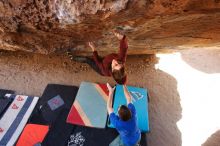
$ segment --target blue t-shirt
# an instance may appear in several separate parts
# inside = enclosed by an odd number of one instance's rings
[[[137,125],[137,119],[136,110],[133,104],[131,103],[129,103],[128,106],[132,114],[132,118],[127,121],[122,121],[113,111],[110,115],[110,122],[112,123],[119,133],[121,138],[123,142],[126,146],[132,146],[137,143],[140,138],[141,134],[141,133]]]

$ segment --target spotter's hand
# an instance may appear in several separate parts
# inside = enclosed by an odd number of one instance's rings
[[[108,82],[107,84],[106,84],[110,94],[114,93],[115,87],[113,89],[109,84]]]

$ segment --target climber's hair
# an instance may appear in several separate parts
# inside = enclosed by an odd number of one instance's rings
[[[118,70],[112,70],[112,76],[117,83],[120,84],[124,84],[125,77],[126,77],[125,67],[123,64],[122,67]]]

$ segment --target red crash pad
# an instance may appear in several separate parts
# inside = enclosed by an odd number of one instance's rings
[[[42,142],[47,133],[49,129],[49,126],[33,124],[27,124],[22,133],[16,145],[17,146],[32,146],[36,144],[37,143],[38,143]]]

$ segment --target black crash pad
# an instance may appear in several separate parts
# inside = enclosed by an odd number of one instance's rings
[[[66,146],[68,141],[68,139],[70,135],[74,128],[74,125],[66,123],[66,118],[69,112],[69,110],[65,109],[63,109],[60,113],[56,120],[51,126],[48,133],[47,134],[42,143],[42,146]]]
[[[70,136],[68,142],[67,146],[81,146],[79,145],[88,146],[109,146],[109,145],[118,135],[117,131],[114,129],[109,128],[105,129],[93,128],[80,126],[76,126]]]
[[[65,109],[70,110],[70,109],[78,91],[78,87],[74,86],[61,85],[55,84],[48,84],[43,93],[43,94],[37,104],[31,117],[29,122],[32,123],[37,124],[41,124],[50,125],[56,121],[57,117],[63,109]],[[50,104],[47,102],[52,100],[51,99],[58,99],[62,98],[60,106],[58,108],[55,106],[56,107],[55,109],[51,108]],[[62,117],[65,118],[67,117]]]
[[[10,94],[14,94],[14,91],[10,90],[0,89],[0,98],[4,97],[6,93],[7,95],[7,93]]]
[[[9,93],[7,94],[12,94],[15,92],[11,90],[8,90],[0,89],[0,119],[2,117],[10,104],[13,100],[9,98],[5,98],[5,96],[4,98],[5,94]]]
[[[110,128],[101,129],[97,128],[93,128],[81,126],[75,125],[75,127],[70,136],[68,141],[67,146],[82,146],[80,145],[87,146],[109,146],[110,143],[118,136],[118,132],[114,129]],[[141,136],[141,143],[140,141],[141,146],[147,146],[147,144],[146,133],[142,133]]]

